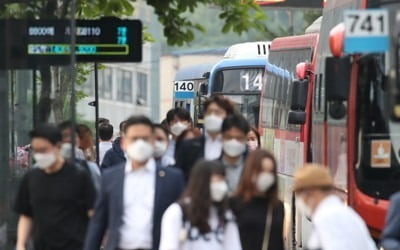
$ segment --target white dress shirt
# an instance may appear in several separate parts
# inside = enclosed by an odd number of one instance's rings
[[[218,216],[215,208],[211,208],[209,220],[208,222],[211,228],[212,232],[202,236],[198,237],[198,232],[197,228],[189,229],[191,223],[187,222],[183,226],[182,215],[182,209],[177,203],[173,203],[165,212],[162,219],[161,234],[160,245],[159,250],[242,250],[239,233],[237,225],[234,220],[232,213],[228,211],[227,215],[228,221],[224,228],[219,228]],[[193,235],[190,239],[189,235]]]
[[[153,209],[154,205],[156,169],[155,159],[150,159],[145,166],[140,169],[134,170],[132,169],[130,161],[127,161],[125,168],[125,174],[123,194],[123,224],[120,230],[120,236],[119,247],[123,249],[135,249],[139,248],[150,249],[152,248]]]
[[[166,155],[173,159],[175,159],[176,142],[176,141],[172,139],[169,139],[169,142],[167,150],[165,154]]]
[[[365,223],[355,211],[342,203],[339,198],[334,195],[330,195],[322,201],[318,206],[312,217],[313,225],[313,231],[309,240],[307,249],[314,250],[314,249],[333,250],[343,249],[350,250],[376,250],[376,246],[371,238]]]
[[[100,142],[99,145],[99,161],[100,165],[102,164],[104,157],[107,151],[112,148],[112,142],[108,141],[103,141],[105,142]]]
[[[205,149],[204,151],[206,160],[214,160],[218,159],[221,155],[222,151],[222,136],[220,135],[218,135],[214,141],[208,133],[205,133]]]

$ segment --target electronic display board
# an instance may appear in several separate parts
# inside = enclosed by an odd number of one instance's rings
[[[70,22],[67,20],[0,20],[0,36],[4,36],[0,41],[0,53],[6,56],[0,58],[0,68],[31,68],[50,65],[67,65],[70,61],[71,49],[75,50],[76,58],[77,62],[140,62],[142,59],[142,23],[138,20],[122,20],[115,18],[103,18],[99,20],[76,20],[76,40],[74,48],[70,46],[71,38],[71,33]]]

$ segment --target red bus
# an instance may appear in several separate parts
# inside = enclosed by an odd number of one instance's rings
[[[393,94],[398,93],[399,71],[399,32],[396,16],[400,6],[399,1],[369,0],[333,0],[327,2],[324,10],[316,53],[305,59],[297,68],[297,80],[290,79],[295,91],[288,91],[285,96],[278,90],[284,81],[278,77],[272,77],[268,69],[261,106],[263,110],[260,119],[264,135],[265,147],[274,151],[280,163],[279,168],[282,196],[291,213],[293,245],[302,246],[302,241],[308,238],[303,236],[306,219],[296,217],[291,188],[292,170],[305,162],[317,162],[329,166],[339,195],[362,216],[374,237],[379,238],[383,225],[389,197],[395,192],[400,190],[400,125],[393,118]],[[391,40],[389,51],[385,53],[374,53],[342,54],[344,34],[339,25],[343,20],[344,9],[363,9],[387,9],[389,16],[389,28]],[[272,43],[268,63],[279,64],[278,58],[288,52],[279,49],[280,45],[297,37],[275,39]],[[295,72],[295,66],[288,64],[280,65],[281,70]],[[296,50],[286,56],[298,63]],[[281,102],[286,99],[287,103],[282,110]],[[268,86],[274,86],[274,91]]]
[[[297,77],[296,69],[301,69],[296,65],[301,65],[305,68],[308,67],[307,72],[314,72],[315,58],[318,40],[318,34],[308,34],[306,35],[278,38],[271,42],[270,52],[266,66],[266,79],[263,86],[263,90],[261,99],[260,126],[263,136],[264,147],[274,151],[278,161],[278,170],[280,181],[280,195],[285,204],[286,212],[286,219],[291,218],[291,220],[287,220],[286,227],[288,231],[290,221],[295,225],[300,224],[294,222],[295,218],[294,214],[290,215],[293,208],[293,197],[291,192],[293,171],[302,163],[307,160],[307,152],[309,141],[309,122],[303,125],[293,124],[289,123],[289,111],[294,108],[291,96],[300,89],[300,85],[307,86],[313,86],[313,77],[307,76],[303,82],[295,81]],[[295,232],[308,231],[303,228],[296,230],[291,230],[293,234],[287,234],[287,239],[296,238]],[[312,91],[312,87],[308,87],[307,94],[311,98]],[[309,108],[312,102],[308,101],[302,108]],[[309,118],[302,118],[309,120]]]

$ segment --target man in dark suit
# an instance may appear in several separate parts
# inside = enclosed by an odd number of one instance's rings
[[[222,96],[213,96],[204,103],[204,112],[205,116],[204,123],[205,134],[201,137],[185,141],[183,141],[177,152],[176,163],[176,167],[181,169],[183,171],[186,181],[190,175],[191,170],[194,165],[199,159],[214,160],[218,159],[221,155],[222,149],[221,129],[223,121],[227,116],[234,113],[234,106],[230,100]]]
[[[148,118],[141,116],[130,117],[126,122],[122,142],[122,147],[126,153],[128,158],[126,163],[122,163],[117,167],[113,167],[105,171],[102,178],[101,191],[95,207],[94,215],[90,223],[85,243],[85,250],[98,250],[107,231],[105,250],[128,250],[140,249],[157,250],[159,245],[161,221],[162,216],[167,207],[178,199],[184,187],[183,176],[179,170],[172,168],[162,168],[157,166],[153,158],[154,130],[153,124]]]
[[[118,166],[126,161],[124,152],[122,148],[121,142],[125,124],[125,121],[122,121],[119,126],[120,131],[119,132],[120,136],[116,138],[112,144],[112,148],[108,150],[105,154],[102,162],[100,167],[101,171],[103,171],[108,168],[115,166]]]

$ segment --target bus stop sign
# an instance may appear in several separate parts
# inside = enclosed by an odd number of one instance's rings
[[[0,68],[18,69],[19,68],[33,68],[42,66],[57,65],[66,65],[70,63],[71,49],[75,49],[76,59],[77,62],[140,62],[142,59],[142,23],[138,20],[122,20],[115,18],[105,18],[97,20],[76,20],[76,42],[74,48],[71,47],[71,29],[69,20],[0,20],[0,36],[4,36],[0,40],[0,54],[5,55],[0,58]]]

